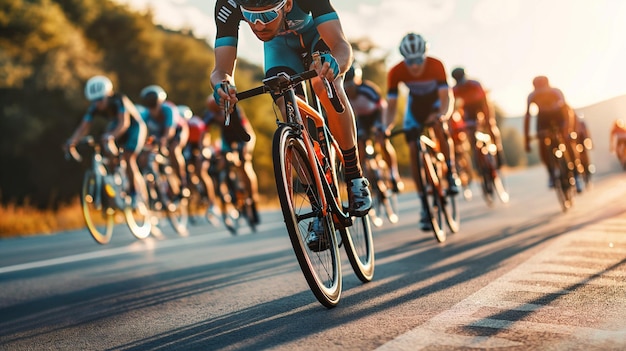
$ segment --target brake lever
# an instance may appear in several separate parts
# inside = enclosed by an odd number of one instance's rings
[[[224,124],[225,126],[229,126],[230,122],[230,112],[229,114],[230,106],[230,100],[226,100],[225,99],[224,104],[225,121]],[[229,85],[227,81],[222,81],[222,83],[220,83],[220,88],[228,95],[229,95],[229,91],[228,89]]]

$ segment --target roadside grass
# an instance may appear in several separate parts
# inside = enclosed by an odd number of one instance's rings
[[[85,225],[81,210],[80,201],[77,199],[68,204],[62,205],[56,210],[43,210],[30,206],[18,206],[14,204],[0,205],[0,238],[6,238],[18,236],[49,234],[60,231],[78,229],[84,227]]]

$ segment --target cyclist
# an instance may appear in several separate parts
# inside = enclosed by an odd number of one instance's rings
[[[623,119],[614,119],[610,133],[609,147],[611,153],[615,153],[621,161],[624,157],[623,153],[625,152],[626,144],[626,121]]]
[[[414,33],[409,33],[402,38],[399,48],[404,60],[392,67],[387,74],[388,95],[387,100],[389,105],[385,119],[389,133],[395,124],[394,119],[397,109],[398,96],[400,83],[404,83],[410,89],[402,128],[406,130],[405,136],[409,147],[412,174],[418,193],[422,199],[419,179],[420,171],[417,160],[417,135],[424,126],[429,125],[433,127],[445,158],[448,170],[447,177],[450,185],[449,190],[453,195],[459,192],[454,161],[453,147],[447,122],[453,111],[453,99],[451,90],[447,82],[447,75],[443,63],[436,58],[427,55],[428,44],[422,36]],[[430,230],[430,221],[422,209],[420,224],[423,230]]]
[[[579,151],[579,155],[580,159],[588,178],[587,181],[588,181],[592,174],[595,173],[595,166],[591,162],[589,150],[593,149],[593,142],[589,131],[583,115],[577,113],[572,109],[569,111],[574,114],[575,121],[576,141],[580,146],[577,150]]]
[[[572,160],[577,159],[572,143],[574,142],[570,137],[570,131],[573,131],[574,123],[572,118],[573,116],[561,90],[550,85],[549,80],[546,76],[538,76],[533,79],[534,90],[528,95],[527,102],[527,106],[524,121],[525,150],[530,153],[529,127],[530,125],[530,109],[533,104],[537,109],[537,117],[536,130],[537,136],[541,141],[551,133],[551,124],[555,123],[563,139],[566,140],[566,147]],[[539,151],[540,157],[548,172],[549,180],[548,184],[551,189],[554,185],[554,179],[553,170],[548,162],[548,156],[550,151],[545,143],[539,142]],[[577,173],[576,173],[576,185],[578,191],[582,191],[582,184]]]
[[[355,118],[343,88],[343,74],[348,70],[353,58],[352,49],[344,34],[337,14],[329,0],[217,0],[215,10],[215,20],[217,27],[215,47],[215,67],[211,75],[211,81],[214,87],[214,97],[220,106],[225,107],[224,99],[230,101],[231,109],[236,101],[233,73],[237,55],[237,40],[240,21],[246,21],[258,39],[264,42],[266,77],[274,76],[281,71],[292,75],[310,68],[303,64],[303,55],[309,58],[312,52],[321,52],[322,67],[316,67],[319,77],[334,83],[339,99],[346,107],[343,113],[337,113],[333,108],[324,90],[324,85],[321,79],[313,79],[314,89],[328,115],[329,128],[338,142],[343,154],[345,163],[345,175],[350,201],[350,214],[365,217],[372,205],[368,181],[362,174],[356,140]],[[321,220],[313,221],[311,233],[311,247],[318,244],[324,232]],[[230,85],[227,94],[219,88],[224,81]],[[279,106],[283,106],[282,97],[274,96]],[[304,95],[304,90],[300,86],[298,94]]]
[[[207,127],[207,134],[210,130],[210,126],[215,125],[220,129],[221,143],[219,150],[222,155],[232,151],[237,151],[240,163],[236,164],[244,181],[246,192],[252,197],[248,200],[252,203],[253,221],[257,224],[261,223],[258,215],[257,204],[259,200],[258,189],[258,181],[256,173],[253,167],[252,159],[256,140],[256,135],[242,108],[237,105],[231,114],[229,127],[225,126],[224,110],[220,108],[216,102],[214,97],[210,95],[207,100],[207,111],[204,116],[204,121]],[[219,159],[220,164],[216,165],[217,170],[223,169],[225,160],[223,157]],[[242,140],[241,133],[246,133],[246,138],[247,142]]]
[[[166,100],[168,94],[158,85],[149,85],[142,89],[140,93],[142,104],[145,108],[143,118],[146,122],[149,135],[159,142],[160,150],[167,153],[175,171],[180,180],[181,189],[173,189],[178,196],[189,196],[190,194],[187,183],[186,166],[182,151],[188,140],[189,131],[186,120],[180,116],[178,109],[174,103]]]
[[[387,107],[386,101],[382,98],[381,91],[378,85],[371,81],[362,79],[362,69],[358,63],[354,62],[346,73],[344,79],[344,88],[356,117],[356,124],[357,130],[359,155],[365,155],[365,148],[367,140],[371,140],[379,146],[384,160],[390,166],[392,183],[394,192],[399,192],[404,186],[398,171],[397,159],[395,150],[389,139],[385,138],[384,130],[385,126],[382,119]],[[361,167],[365,169],[364,163],[366,158],[361,156]]]
[[[138,167],[137,162],[138,155],[143,146],[146,136],[146,126],[135,106],[127,96],[121,93],[113,91],[113,85],[110,79],[104,76],[98,75],[90,78],[86,84],[84,93],[90,104],[80,124],[66,143],[66,150],[76,144],[79,139],[88,133],[95,117],[100,116],[106,118],[109,122],[101,137],[101,141],[105,155],[117,154],[118,145],[123,145],[122,159],[126,162],[126,173],[129,181],[128,193],[131,207],[136,208],[137,204],[137,188],[145,190],[145,184]]]
[[[193,165],[193,174],[197,180],[194,183],[202,182],[202,186],[197,189],[204,193],[200,196],[206,196],[208,203],[207,218],[214,224],[216,216],[215,198],[216,200],[214,184],[208,172],[210,164],[209,161],[211,155],[208,146],[209,139],[206,136],[206,125],[202,118],[197,115],[186,105],[178,105],[179,114],[186,120],[189,128],[189,136],[187,144],[182,152],[188,165]]]
[[[451,74],[456,83],[453,89],[455,100],[460,100],[463,111],[463,117],[466,127],[470,129],[469,137],[471,143],[475,143],[473,132],[477,129],[488,132],[497,147],[497,163],[499,168],[503,163],[503,155],[500,130],[497,125],[495,115],[492,106],[487,99],[487,95],[482,86],[477,80],[467,79],[464,68],[458,67],[453,70]]]

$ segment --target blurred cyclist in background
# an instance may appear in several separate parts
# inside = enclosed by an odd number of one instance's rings
[[[572,140],[570,133],[574,130],[575,124],[573,116],[561,90],[551,86],[546,76],[538,76],[533,79],[533,84],[534,90],[528,95],[527,102],[527,106],[524,121],[524,128],[525,148],[528,153],[531,149],[530,147],[529,130],[531,114],[530,113],[532,104],[537,107],[537,118],[536,129],[540,157],[545,166],[549,176],[549,186],[551,189],[554,185],[554,174],[548,159],[549,152],[548,147],[543,141],[544,138],[551,137],[552,130],[551,125],[555,124],[562,137],[566,142],[567,151],[573,161],[579,158],[575,149],[575,140]],[[582,184],[578,173],[575,172],[577,190],[582,192]]]
[[[134,209],[137,204],[137,189],[145,189],[145,183],[137,165],[137,158],[143,146],[147,135],[146,126],[135,106],[126,95],[114,92],[111,80],[107,77],[98,75],[91,78],[87,82],[85,88],[85,96],[90,104],[80,124],[66,143],[66,150],[74,146],[81,138],[89,133],[93,121],[96,116],[100,116],[110,121],[101,137],[101,141],[105,155],[117,154],[119,145],[123,147],[122,159],[126,162],[126,173],[129,180],[128,194],[131,205]]]
[[[216,126],[219,130],[221,138],[221,154],[224,155],[231,151],[237,151],[240,162],[236,165],[240,171],[239,173],[244,181],[247,193],[251,196],[252,207],[254,216],[254,221],[258,224],[260,220],[258,213],[257,205],[259,200],[258,189],[258,179],[252,163],[253,153],[256,141],[256,135],[243,110],[237,105],[231,114],[230,125],[226,128],[224,110],[216,103],[215,99],[212,95],[207,98],[207,111],[203,118],[207,129],[207,134],[210,130],[211,126]],[[216,165],[218,169],[223,169],[225,160],[223,157],[218,160],[223,163]],[[247,142],[242,140],[241,133],[247,134],[249,139]]]
[[[451,74],[456,83],[453,89],[455,100],[459,100],[459,105],[463,112],[463,119],[465,123],[465,127],[471,129],[467,136],[470,138],[470,143],[475,143],[475,136],[473,132],[477,129],[489,134],[497,147],[497,161],[499,168],[503,163],[503,153],[500,130],[497,125],[494,111],[492,106],[488,100],[487,95],[482,86],[477,80],[467,79],[464,68],[458,67],[453,70]]]
[[[408,131],[405,135],[409,149],[412,175],[421,200],[422,191],[419,180],[418,153],[417,139],[424,127],[431,125],[439,141],[440,148],[446,160],[448,171],[447,178],[450,185],[449,191],[456,195],[459,191],[454,160],[453,143],[448,128],[448,121],[453,111],[453,101],[452,92],[447,82],[447,75],[443,63],[438,59],[427,55],[428,44],[422,36],[414,33],[409,33],[402,38],[399,48],[404,60],[392,67],[389,71],[387,77],[388,97],[388,108],[385,119],[388,124],[387,133],[391,132],[396,114],[399,88],[401,82],[409,88],[409,94],[403,124],[403,129]],[[422,209],[421,227],[425,230],[430,230],[430,221]]]
[[[374,82],[362,79],[362,69],[355,61],[345,75],[344,82],[344,88],[356,117],[357,135],[358,139],[359,155],[366,155],[365,147],[368,140],[372,140],[380,149],[384,160],[390,167],[393,186],[393,191],[397,192],[403,189],[404,185],[399,174],[395,149],[389,140],[384,135],[385,125],[382,119],[387,108],[387,103],[382,97],[381,89]],[[365,170],[365,165],[366,157],[361,157],[361,167]]]
[[[166,100],[167,94],[162,87],[155,85],[149,85],[142,89],[140,96],[142,104],[145,108],[143,118],[147,125],[149,136],[154,138],[160,148],[161,152],[167,153],[174,169],[181,182],[181,189],[173,189],[180,196],[189,196],[189,191],[187,181],[186,166],[182,151],[188,140],[189,132],[186,120],[180,116],[178,109],[174,103]]]
[[[206,132],[207,130],[206,125],[202,118],[198,116],[186,105],[178,105],[177,107],[181,116],[187,121],[189,132],[188,142],[183,151],[188,173],[191,182],[196,188],[202,197],[206,197],[208,202],[207,217],[210,222],[216,224],[216,219],[215,190],[213,181],[208,172],[210,164],[211,152],[209,147],[210,143],[210,137]]]

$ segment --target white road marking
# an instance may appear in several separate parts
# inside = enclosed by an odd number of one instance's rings
[[[561,324],[545,323],[479,317],[479,310],[486,308],[497,308],[503,311],[519,311],[531,313],[540,310],[548,310],[558,316],[559,309],[553,306],[530,303],[524,303],[506,300],[505,295],[523,292],[528,292],[549,295],[565,295],[574,293],[577,285],[609,286],[616,289],[622,289],[626,284],[623,280],[623,272],[604,271],[605,267],[621,264],[626,260],[626,237],[623,232],[610,232],[595,224],[586,228],[582,228],[559,238],[544,250],[451,308],[416,328],[401,335],[378,348],[379,351],[394,350],[418,350],[433,346],[488,348],[524,346],[520,342],[497,336],[471,336],[455,334],[451,331],[465,327],[485,327],[495,329],[507,329],[528,332],[561,334],[571,339],[581,338],[598,341],[609,340],[626,342],[626,329],[618,330],[608,330]],[[594,243],[599,240],[607,245],[589,247],[586,243],[592,235]],[[620,218],[606,220],[606,227],[623,222]],[[590,252],[597,254],[589,256]]]

